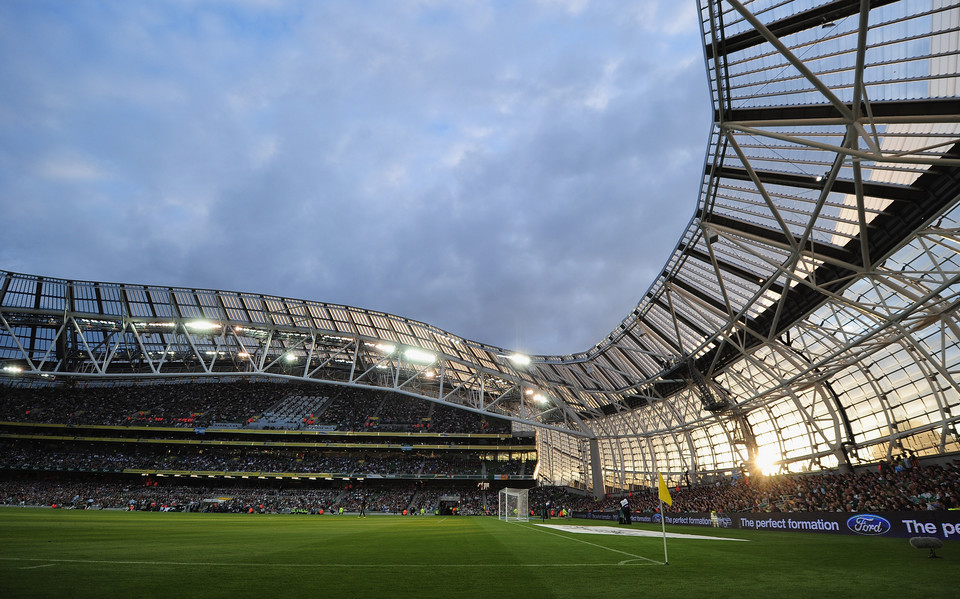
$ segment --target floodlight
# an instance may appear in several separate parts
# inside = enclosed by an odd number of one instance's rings
[[[549,398],[543,394],[541,393],[536,393],[533,397],[533,399],[537,402],[541,404],[545,404],[549,402]]]
[[[17,374],[15,373],[20,373],[24,370],[22,367],[15,365],[6,365],[2,367],[3,372]]]
[[[381,343],[377,343],[375,346],[376,349],[388,355],[393,354],[396,350],[396,346],[392,344]]]
[[[293,362],[297,361],[297,357],[294,353],[290,352],[287,352],[285,356],[285,360],[288,362]]]
[[[521,354],[514,354],[506,357],[517,366],[528,366],[531,362],[531,357]]]
[[[404,351],[404,356],[408,361],[424,365],[431,364],[436,360],[436,356],[432,353],[418,348],[409,348]]]
[[[209,331],[220,328],[222,326],[218,323],[209,321],[202,320],[197,321],[191,321],[184,323],[184,326],[189,329],[195,331]]]

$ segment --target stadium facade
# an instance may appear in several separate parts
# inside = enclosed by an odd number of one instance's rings
[[[707,479],[745,469],[792,472],[856,467],[910,451],[920,456],[960,452],[960,128],[960,8],[954,0],[700,1],[698,7],[714,115],[695,212],[663,268],[636,306],[609,335],[584,352],[559,356],[520,356],[505,348],[477,343],[421,322],[361,308],[252,293],[69,280],[0,271],[0,374],[8,385],[43,385],[74,381],[136,381],[262,378],[309,380],[396,392],[511,419],[516,430],[536,430],[540,480],[601,493],[650,486],[660,470],[670,482]]]

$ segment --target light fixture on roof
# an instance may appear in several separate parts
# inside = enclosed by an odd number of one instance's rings
[[[292,352],[287,352],[284,357],[287,362],[296,362],[297,360],[297,355]]]
[[[505,357],[507,357],[515,366],[528,366],[531,362],[531,357],[521,354],[516,354],[516,353]]]
[[[396,350],[396,346],[392,344],[386,343],[377,343],[375,346],[376,349],[383,353],[388,355],[392,355]]]
[[[215,330],[221,327],[219,323],[203,320],[184,322],[185,327],[193,331],[202,332]]]
[[[436,356],[432,353],[418,348],[407,348],[404,352],[404,357],[411,362],[424,365],[432,364],[436,360]]]

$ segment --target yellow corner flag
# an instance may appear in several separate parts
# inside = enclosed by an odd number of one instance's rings
[[[662,475],[658,471],[658,489],[659,499],[663,502],[667,504],[672,506],[672,499],[668,489]]]

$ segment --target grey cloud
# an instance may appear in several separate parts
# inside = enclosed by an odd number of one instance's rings
[[[700,55],[698,33],[658,39],[625,18],[622,2],[587,4],[578,12],[547,4],[414,6],[387,2],[371,12],[347,3],[307,3],[286,5],[107,3],[99,21],[90,5],[74,7],[75,19],[50,19],[21,5],[0,9],[0,31],[22,31],[0,43],[0,51],[17,59],[0,67],[12,92],[0,101],[0,114],[23,116],[0,124],[0,201],[13,230],[0,246],[0,268],[58,276],[243,290],[349,304],[417,318],[469,338],[535,353],[566,353],[587,349],[627,314],[662,266],[694,208],[709,116]],[[63,156],[79,159],[61,166],[60,179],[42,175],[41,166]]]

